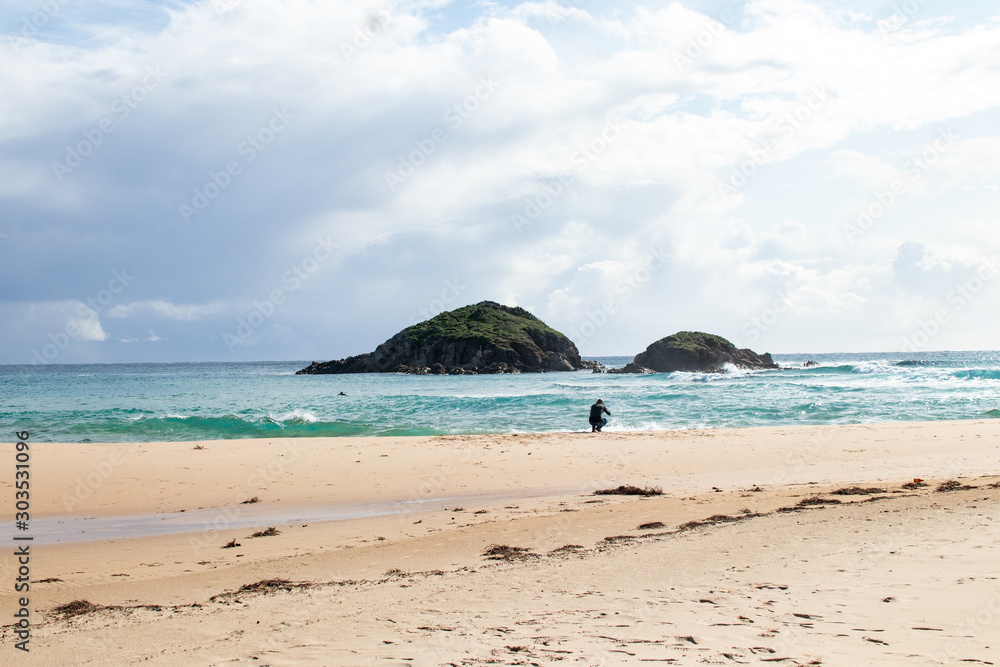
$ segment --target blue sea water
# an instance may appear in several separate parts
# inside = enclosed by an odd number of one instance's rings
[[[297,376],[293,373],[308,362],[51,365],[0,366],[0,441],[13,440],[15,431],[29,431],[34,442],[134,442],[271,437],[462,434],[587,430],[588,405],[602,397],[613,413],[606,430],[642,430],[1000,418],[1000,352],[935,352],[915,354],[852,354],[774,355],[782,371],[748,371],[733,369],[723,374],[677,373],[639,376],[598,374],[588,372],[469,376],[416,376],[389,374]],[[623,366],[631,357],[600,358],[608,366]],[[819,361],[819,366],[803,368],[806,360]]]

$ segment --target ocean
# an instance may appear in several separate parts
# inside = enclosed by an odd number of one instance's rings
[[[588,408],[601,397],[612,412],[606,431],[621,431],[1000,418],[1000,351],[862,354],[773,355],[782,371],[746,371],[733,368],[722,374],[679,373],[650,375],[594,374],[590,372],[468,376],[418,376],[387,374],[296,376],[308,361],[280,362],[0,366],[0,419],[7,441],[15,440],[14,431],[30,431],[32,442],[138,442],[281,437],[372,436],[575,431],[587,430]],[[596,358],[610,367],[625,365],[632,357]],[[820,365],[803,367],[810,359]]]

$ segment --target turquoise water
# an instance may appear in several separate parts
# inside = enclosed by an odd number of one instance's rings
[[[295,376],[294,372],[309,362],[61,365],[0,366],[0,441],[14,440],[14,431],[30,430],[32,441],[67,442],[120,442],[275,437],[540,432],[586,430],[589,404],[602,397],[613,413],[606,430],[639,430],[1000,418],[1000,352],[940,352],[919,354],[861,354],[773,355],[784,370],[717,374],[679,373],[641,376],[594,374],[589,372],[478,376],[343,375],[339,376]],[[601,358],[608,365],[624,365],[630,358]],[[802,368],[805,360],[819,361],[820,367]]]

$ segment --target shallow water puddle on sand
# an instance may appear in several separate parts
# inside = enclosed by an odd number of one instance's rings
[[[245,506],[209,509],[185,512],[103,517],[56,517],[36,519],[32,522],[35,544],[61,544],[87,541],[138,538],[183,533],[201,533],[221,524],[224,530],[251,527],[267,524],[336,521],[451,509],[458,500],[468,503],[490,503],[510,500],[515,494],[484,494],[385,502],[303,507]],[[537,498],[559,494],[557,490],[546,488],[519,491],[515,496],[520,499]],[[0,540],[9,540],[13,534],[12,527],[0,527]]]

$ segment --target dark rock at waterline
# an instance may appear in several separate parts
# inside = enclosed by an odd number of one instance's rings
[[[701,332],[679,332],[653,343],[643,352],[635,356],[633,365],[646,368],[656,372],[723,372],[726,365],[731,364],[739,368],[758,369],[777,369],[778,365],[774,362],[769,353],[760,355],[748,349],[738,349],[730,342],[722,337]]]
[[[640,366],[633,362],[631,362],[622,368],[618,369],[611,369],[607,371],[608,373],[625,374],[647,374],[657,372],[645,367]]]
[[[415,374],[490,374],[581,370],[602,368],[599,362],[582,360],[574,343],[561,333],[549,327],[531,313],[519,307],[507,307],[491,301],[482,302],[440,314],[431,319],[404,329],[369,353],[329,362],[315,362],[296,374],[331,374],[393,372]]]

